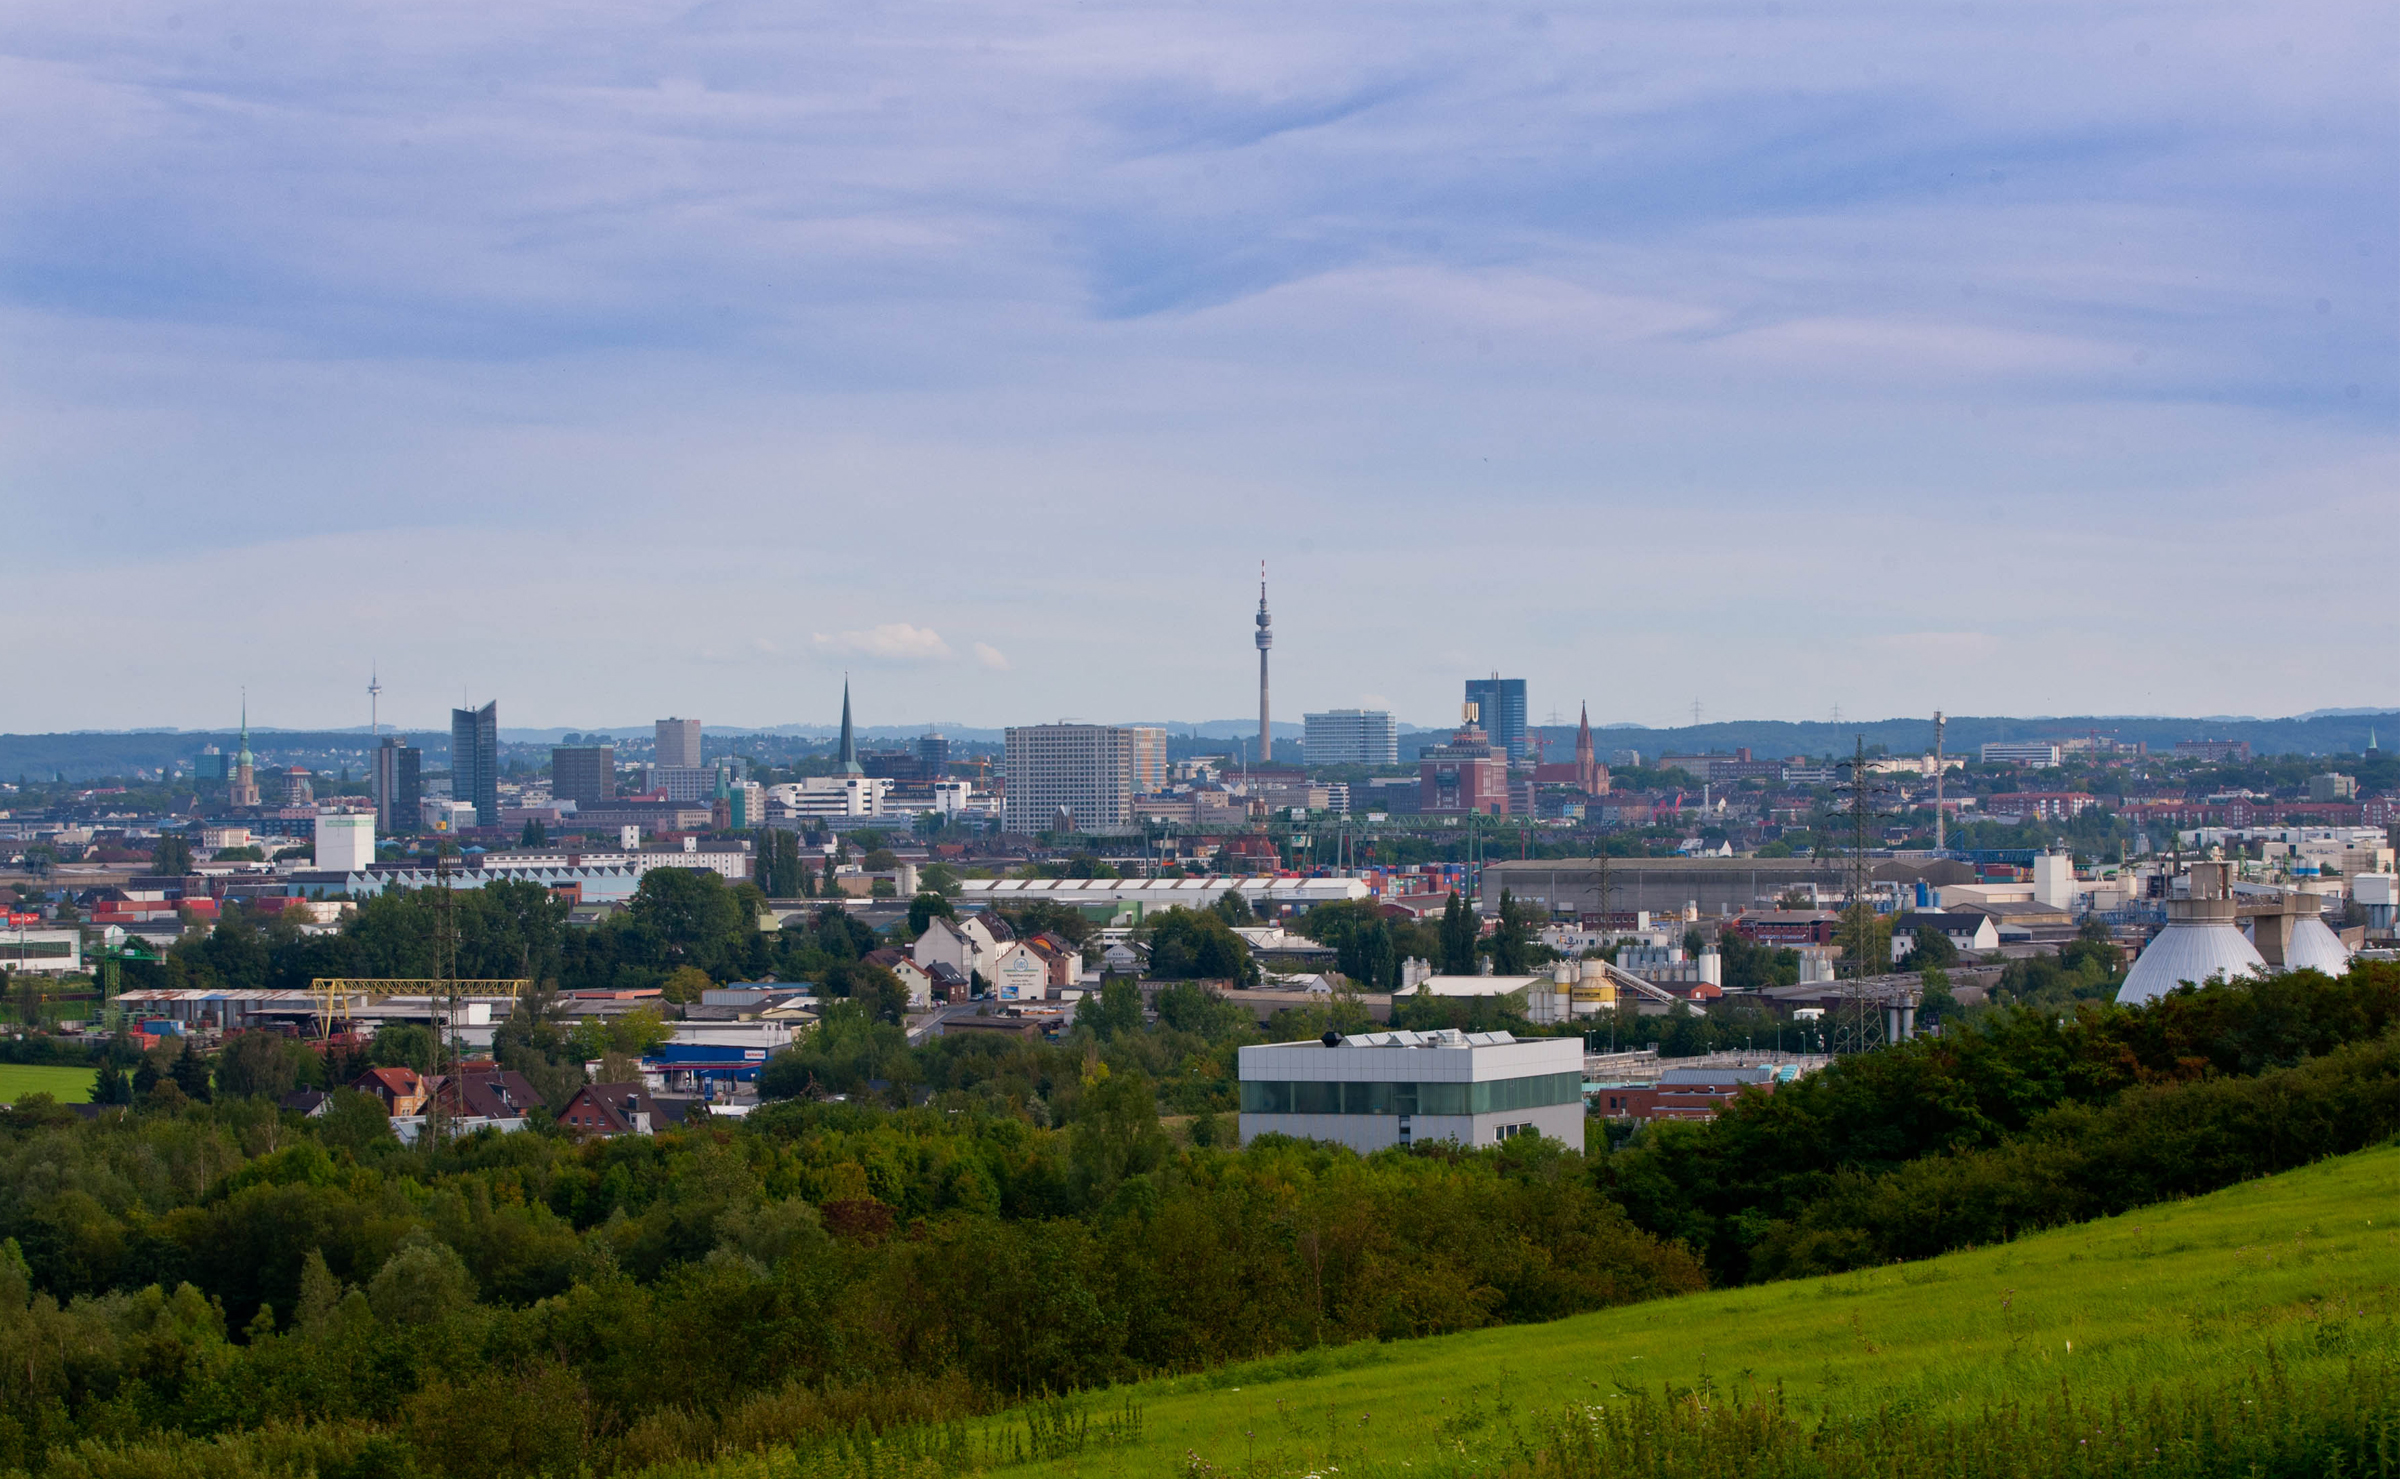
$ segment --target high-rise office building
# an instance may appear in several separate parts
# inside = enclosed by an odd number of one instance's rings
[[[453,709],[452,714],[452,799],[475,807],[477,827],[492,827],[500,825],[497,785],[499,767],[496,700],[478,709]]]
[[[376,805],[377,830],[386,835],[413,833],[418,829],[422,790],[420,776],[421,750],[404,744],[399,736],[384,736],[373,756],[374,771],[373,792]]]
[[[1510,764],[1523,763],[1529,755],[1526,686],[1524,679],[1504,679],[1495,673],[1486,679],[1466,680],[1465,701],[1478,707],[1475,723],[1488,737],[1491,745],[1505,752]]]
[[[927,779],[940,779],[950,759],[950,741],[938,731],[921,736],[915,745],[919,766]]]
[[[1130,829],[1134,741],[1132,730],[1111,726],[1063,723],[1006,729],[1004,825],[1008,831],[1029,834],[1052,830],[1118,834]]]
[[[699,766],[702,762],[701,721],[694,719],[669,718],[654,721],[655,744],[654,763],[661,766]]]
[[[553,747],[551,793],[556,800],[573,800],[580,808],[611,802],[617,794],[614,745]]]
[[[1344,709],[1304,715],[1304,763],[1311,767],[1344,765],[1387,766],[1397,765],[1397,727],[1391,712]]]
[[[1152,795],[1165,790],[1169,780],[1167,756],[1167,731],[1162,727],[1136,726],[1127,730],[1131,737],[1131,783],[1135,795]]]

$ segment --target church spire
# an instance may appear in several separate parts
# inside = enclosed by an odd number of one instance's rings
[[[837,773],[844,775],[861,775],[864,771],[858,760],[854,736],[849,687],[845,676],[839,747],[837,761]]]

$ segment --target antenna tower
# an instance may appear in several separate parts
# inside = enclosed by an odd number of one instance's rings
[[[1944,805],[1946,767],[1944,761],[1944,742],[1945,720],[1942,711],[1936,711],[1934,717],[1935,740],[1934,755],[1935,769],[1934,786],[1936,809],[1935,849],[1938,854],[1946,851],[1946,811]]]
[[[435,1028],[434,1070],[427,1075],[430,1080],[446,1060],[450,1077],[455,1080],[459,1072],[458,1034],[458,989],[455,965],[455,938],[447,844],[436,839],[436,916],[435,983],[429,994],[429,1009],[437,996],[443,1003],[443,1021]],[[447,1118],[430,1081],[428,1085],[426,1132],[438,1146],[447,1135]]]
[[[1879,985],[1871,978],[1888,973],[1874,969],[1870,958],[1874,941],[1870,863],[1867,848],[1867,822],[1891,788],[1875,780],[1867,767],[1862,734],[1855,736],[1854,758],[1843,764],[1850,776],[1835,789],[1849,797],[1852,838],[1848,867],[1848,902],[1844,913],[1841,1005],[1834,1016],[1832,1050],[1836,1053],[1865,1051],[1893,1041],[1903,1031],[1898,1024],[1898,1005],[1915,1006],[1916,996],[1909,988],[1886,982]]]

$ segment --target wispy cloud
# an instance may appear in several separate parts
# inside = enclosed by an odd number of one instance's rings
[[[954,656],[951,649],[936,631],[906,623],[891,623],[864,630],[812,635],[811,644],[820,653],[839,656],[857,656],[879,661],[898,663],[919,663],[945,661]]]
[[[977,661],[987,669],[1004,672],[1010,670],[1011,664],[1008,658],[997,648],[980,641],[973,644],[972,650]]]

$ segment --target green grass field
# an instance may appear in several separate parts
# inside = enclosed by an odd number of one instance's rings
[[[2276,1351],[2294,1378],[2341,1372],[2350,1356],[2391,1350],[2400,1259],[2400,1148],[2385,1147],[2206,1197],[1913,1265],[1683,1297],[1558,1321],[1419,1341],[1321,1351],[1093,1396],[1094,1419],[1139,1404],[1139,1438],[1011,1470],[1088,1478],[1176,1475],[1192,1456],[1219,1469],[1287,1473],[1473,1465],[1478,1439],[1496,1437],[1510,1413],[1536,1417],[1624,1390],[1709,1382],[1761,1389],[1780,1383],[1796,1416],[1865,1415],[1884,1408],[1964,1418],[1997,1401],[2039,1401],[2062,1386],[2102,1401],[2133,1386],[2237,1380]]]
[[[0,1064],[0,1103],[13,1103],[31,1093],[46,1092],[62,1103],[84,1103],[89,1101],[94,1082],[94,1070],[87,1067],[71,1067]]]

